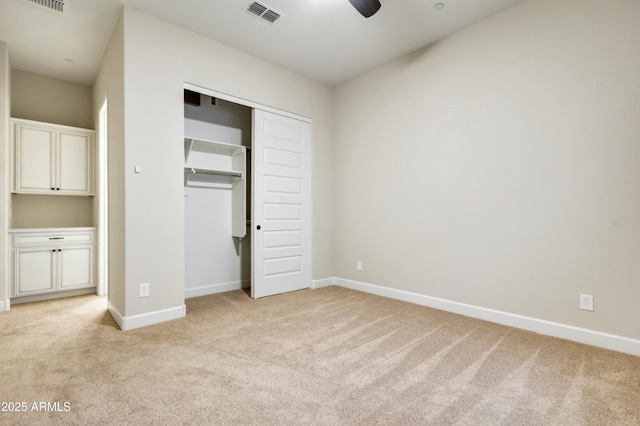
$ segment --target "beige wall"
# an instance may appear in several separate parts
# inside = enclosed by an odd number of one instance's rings
[[[13,211],[11,223],[11,228],[74,227],[87,227],[94,226],[92,215],[92,208],[93,197],[73,196],[16,194],[12,194],[12,205]]]
[[[110,179],[111,193],[117,192],[124,199],[111,202],[119,218],[123,215],[117,239],[110,239],[112,249],[124,254],[121,262],[111,268],[124,269],[124,281],[109,284],[119,286],[124,296],[124,308],[120,313],[126,317],[182,306],[184,299],[183,146],[183,82],[190,83],[268,106],[310,117],[313,121],[314,246],[314,278],[330,277],[333,271],[331,238],[332,226],[330,162],[332,158],[331,130],[332,126],[331,93],[328,87],[147,15],[135,9],[125,7],[124,12],[124,113],[124,152],[120,164],[110,164],[110,174],[116,166],[123,176]],[[103,64],[97,93],[122,89],[119,82],[110,82]],[[139,283],[150,283],[150,298],[138,298]],[[142,173],[134,174],[135,165],[142,166]],[[109,99],[110,113],[114,103]]]
[[[14,117],[84,128],[93,129],[92,105],[92,91],[91,87],[68,82],[19,70],[13,68],[11,82],[11,112]],[[12,194],[13,212],[10,224],[12,228],[47,227],[94,226],[92,211],[93,197],[64,197],[32,196],[20,194]]]
[[[103,57],[99,72],[93,87],[93,100],[94,122],[99,123],[99,112],[106,99],[108,103],[108,135],[107,150],[109,199],[108,214],[108,269],[109,281],[108,286],[109,302],[121,315],[125,315],[125,223],[124,216],[125,212],[124,197],[124,111],[124,25],[122,15],[114,29],[107,48]],[[94,207],[97,211],[98,203]]]
[[[9,222],[9,212],[11,208],[11,200],[9,194],[9,159],[9,140],[10,136],[9,127],[11,87],[10,86],[10,76],[11,72],[8,48],[6,42],[0,41],[0,172],[0,206],[0,311],[7,309],[9,300],[8,293],[8,262],[7,241]]]
[[[92,105],[92,91],[91,87],[52,78],[15,69],[12,72],[12,91],[11,108],[13,117],[53,123],[91,129],[94,128]]]
[[[335,93],[335,230],[336,276],[636,339],[640,338],[640,261],[640,27],[640,2],[633,0],[534,0],[524,3],[336,88]],[[579,293],[595,295],[595,313],[578,310]],[[364,261],[364,272],[355,272],[356,260]]]

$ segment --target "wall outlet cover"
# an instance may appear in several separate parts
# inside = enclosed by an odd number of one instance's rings
[[[594,295],[580,294],[580,309],[583,310],[590,311],[594,311],[594,307],[593,296]]]
[[[149,287],[149,283],[142,283],[144,284],[140,284],[139,293],[139,297],[141,298],[145,297],[149,297],[150,292]]]

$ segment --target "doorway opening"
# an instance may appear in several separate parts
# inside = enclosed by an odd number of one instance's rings
[[[97,296],[103,296],[108,294],[108,206],[109,206],[108,199],[108,102],[106,98],[99,111],[98,130],[98,174],[97,178],[98,186],[98,204],[97,208],[98,214],[98,243],[97,254],[98,260],[97,283]]]
[[[185,293],[186,298],[240,289],[250,287],[251,279],[251,215],[250,183],[251,119],[251,108],[185,89],[184,120],[184,167]]]

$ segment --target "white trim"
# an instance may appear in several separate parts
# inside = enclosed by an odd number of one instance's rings
[[[126,317],[123,317],[117,309],[109,302],[108,309],[114,320],[122,331],[125,331],[147,326],[185,317],[186,315],[186,305],[182,305],[177,307],[143,314]]]
[[[603,348],[638,356],[640,356],[640,340],[600,332],[572,326],[519,315],[424,295],[361,282],[338,278],[334,278],[335,285],[347,288],[416,304],[504,325]]]
[[[4,312],[9,311],[9,305],[10,305],[9,301],[0,301],[0,312]]]
[[[326,278],[318,280],[312,280],[310,289],[317,289],[333,285],[336,285],[336,278],[332,277],[328,278]]]
[[[110,314],[121,330],[123,330],[123,320],[122,316],[117,309],[117,308],[114,307],[110,301],[108,301],[108,310]]]
[[[183,85],[184,89],[193,91],[213,97],[260,110],[291,118],[310,123],[313,122],[311,118],[303,116],[293,113],[254,102],[223,93],[215,91],[199,86],[185,82]]]
[[[63,298],[79,296],[83,295],[96,294],[96,287],[90,287],[88,288],[62,291],[58,292],[37,294],[25,296],[16,297],[12,299],[13,305],[43,301],[52,300]]]
[[[220,293],[237,290],[250,287],[250,282],[245,282],[237,281],[233,282],[218,284],[214,284],[191,288],[185,289],[185,299],[190,298],[203,296]]]

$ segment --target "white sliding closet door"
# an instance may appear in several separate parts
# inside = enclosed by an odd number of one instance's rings
[[[310,287],[311,277],[311,205],[311,144],[310,123],[264,111],[254,109],[253,113],[252,186],[253,195],[252,212],[253,241],[252,248],[252,278],[251,297],[257,298],[301,289]]]

